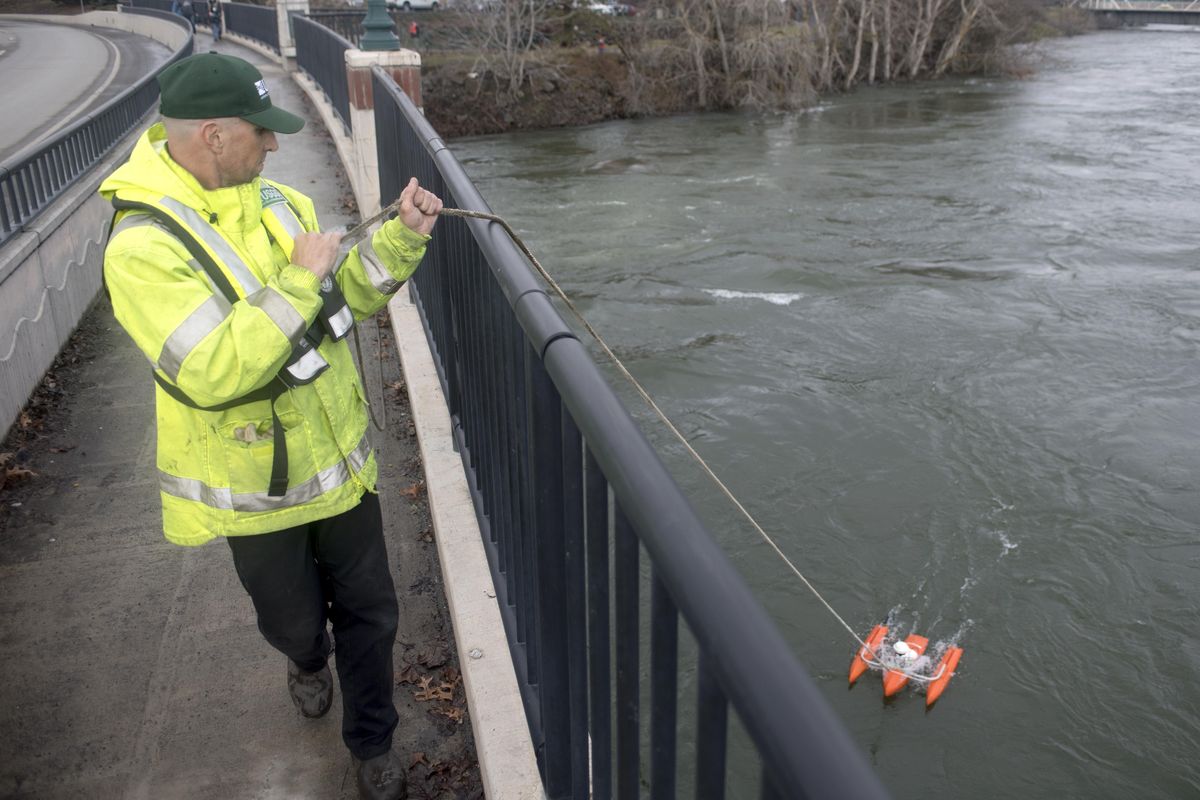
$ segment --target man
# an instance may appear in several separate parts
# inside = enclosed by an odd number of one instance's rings
[[[188,22],[190,27],[194,27],[194,12],[192,4],[192,0],[173,0],[171,9],[171,13],[183,16]]]
[[[223,5],[221,0],[208,0],[208,18],[213,41],[215,43],[220,41],[221,37],[223,22]]]
[[[273,105],[259,70],[241,59],[211,52],[186,58],[159,75],[162,120],[141,137],[130,157],[99,188],[118,210],[105,256],[105,276],[115,315],[152,364],[156,391],[159,483],[166,539],[183,546],[226,536],[239,577],[253,602],[264,638],[287,656],[287,683],[293,702],[306,717],[322,716],[332,704],[332,677],[326,660],[334,645],[343,707],[343,739],[355,759],[360,795],[371,799],[404,797],[404,770],[390,748],[395,725],[392,656],[398,614],[375,490],[377,467],[368,440],[365,396],[345,338],[352,324],[378,311],[418,266],[442,202],[412,179],[402,193],[399,215],[338,262],[340,234],[319,232],[312,201],[294,189],[260,178],[267,154],[277,149],[276,133],[296,133],[304,121]]]

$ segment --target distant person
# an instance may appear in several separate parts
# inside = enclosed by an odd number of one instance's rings
[[[116,318],[153,365],[157,419],[157,475],[165,537],[186,547],[224,538],[239,579],[253,602],[259,629],[269,643],[286,656],[286,688],[301,715],[315,719],[330,710],[334,688],[328,657],[334,654],[342,698],[342,739],[353,757],[360,797],[370,800],[399,800],[405,796],[405,763],[391,749],[398,716],[394,701],[393,651],[398,623],[398,604],[388,560],[376,487],[378,467],[367,433],[367,408],[347,338],[353,323],[377,313],[419,266],[442,202],[412,179],[400,194],[399,214],[338,261],[340,233],[320,233],[313,201],[293,188],[260,177],[268,154],[278,149],[276,134],[297,133],[305,120],[273,105],[263,76],[251,63],[231,56],[210,52],[187,57],[159,74],[162,121],[143,133],[130,156],[99,188],[118,211],[104,257],[104,276]],[[289,796],[315,796],[316,787],[295,787]],[[258,736],[253,723],[228,735]]]
[[[222,34],[223,20],[223,6],[220,0],[208,0],[208,8],[209,22],[212,34],[213,42],[219,42]]]
[[[408,30],[410,38],[413,41],[414,47],[420,34],[420,30],[418,22],[416,20],[412,20],[409,25]]]
[[[194,29],[194,12],[192,4],[192,0],[172,0],[171,12],[185,18],[189,22],[189,27]]]
[[[598,36],[596,41],[597,47],[597,51],[598,55],[603,56],[606,50],[607,43],[604,36]]]

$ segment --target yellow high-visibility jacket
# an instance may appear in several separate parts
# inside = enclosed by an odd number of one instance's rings
[[[156,375],[201,407],[227,404],[271,383],[321,309],[318,278],[288,261],[296,233],[319,230],[312,200],[291,188],[260,179],[239,186],[209,191],[169,157],[163,125],[157,124],[139,139],[129,160],[104,181],[99,192],[116,205],[153,207],[119,211],[106,249],[104,273],[116,318],[151,362]],[[330,366],[311,383],[286,390],[273,403],[286,439],[288,486],[283,496],[268,495],[275,436],[271,400],[263,399],[216,411],[199,409],[180,402],[156,385],[158,475],[166,539],[181,545],[199,545],[215,537],[271,532],[338,514],[355,506],[365,491],[374,491],[378,468],[368,440],[365,395],[346,339],[336,342],[326,337],[317,349]],[[429,238],[393,220],[352,250],[334,277],[357,321],[374,314],[417,268]],[[193,237],[214,260],[238,297],[231,303],[173,230],[176,224]],[[155,217],[165,212],[171,223]]]

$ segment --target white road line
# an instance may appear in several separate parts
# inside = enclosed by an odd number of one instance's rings
[[[100,39],[113,53],[112,66],[109,73],[96,90],[87,97],[80,100],[78,108],[86,108],[102,93],[112,84],[121,65],[121,51],[112,41],[92,31],[86,32]],[[43,141],[59,130],[76,120],[81,115],[77,113],[67,117],[43,133],[36,141]]]

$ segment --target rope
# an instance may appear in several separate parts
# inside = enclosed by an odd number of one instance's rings
[[[876,650],[868,645],[812,584],[692,446],[581,313],[563,290],[540,263],[521,238],[503,218],[489,213],[453,208],[443,208],[439,214],[446,216],[473,218],[498,223],[527,258],[548,285],[569,309],[625,379],[665,425],[701,468],[792,572],[848,633],[874,659],[866,663],[900,672],[911,679],[926,682],[936,679],[907,670],[901,666],[887,667]],[[368,228],[397,209],[400,205],[398,201],[345,233],[343,240],[353,243],[363,236]]]

